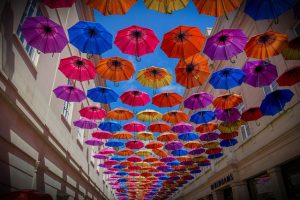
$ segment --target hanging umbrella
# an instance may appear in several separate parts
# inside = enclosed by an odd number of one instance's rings
[[[183,99],[183,97],[178,94],[174,92],[161,92],[161,93],[156,95],[152,97],[152,104],[157,106],[160,107],[172,107],[177,105],[181,103]]]
[[[229,133],[223,133],[219,134],[219,138],[223,140],[226,140],[231,139],[238,136],[239,133],[237,132],[233,132]]]
[[[138,140],[133,140],[126,142],[126,144],[125,144],[127,148],[132,149],[140,149],[144,147],[144,143]]]
[[[177,134],[169,132],[166,132],[157,137],[157,140],[163,142],[168,142],[172,141],[177,140]]]
[[[247,0],[244,12],[248,15],[255,20],[275,19],[290,9],[295,5],[296,1],[297,0],[276,0],[271,2],[267,1],[262,2],[259,0]]]
[[[171,153],[172,155],[177,156],[183,156],[188,155],[188,151],[184,149],[176,149],[178,150],[173,150]]]
[[[283,89],[281,90],[277,90],[268,94],[264,99],[261,104],[260,109],[264,115],[269,115],[273,116],[284,109],[285,105],[290,101],[294,95],[294,94],[291,90],[287,89]]]
[[[223,147],[229,147],[233,146],[239,142],[235,139],[225,139],[227,140],[223,140],[220,142],[220,146]]]
[[[231,58],[243,52],[243,51],[248,39],[247,37],[241,29],[223,29],[214,35],[210,37],[207,41],[203,51],[211,60],[231,60]]]
[[[79,111],[79,112],[82,117],[85,117],[89,119],[100,120],[102,120],[106,115],[106,111],[103,109],[96,106],[87,106],[83,108]]]
[[[152,162],[154,162],[159,160],[159,159],[153,156],[149,156],[145,158],[144,159],[144,160],[142,161],[150,163],[149,162],[151,163]]]
[[[202,146],[200,142],[198,141],[189,141],[185,143],[184,146],[185,148],[192,149],[200,148]]]
[[[180,149],[184,146],[183,145],[180,141],[170,141],[172,142],[168,142],[165,146],[165,149],[170,150],[175,150]]]
[[[93,138],[85,140],[85,144],[93,146],[99,146],[103,145],[103,142],[100,140],[96,138]]]
[[[94,22],[80,21],[68,29],[69,38],[69,42],[82,52],[84,53],[93,54],[101,54],[112,48],[112,41],[113,37],[101,24]]]
[[[161,120],[162,116],[161,113],[158,112],[154,110],[150,109],[146,109],[146,110],[139,112],[136,116],[136,118],[142,121],[147,122],[152,122],[156,121]]]
[[[70,102],[80,102],[86,98],[84,91],[83,91],[80,89],[70,85],[61,85],[54,89],[53,91],[56,97],[65,101]]]
[[[246,122],[250,121],[254,121],[259,119],[263,116],[262,112],[261,112],[259,107],[252,107],[254,108],[250,108],[242,113],[241,119]]]
[[[197,148],[192,150],[188,153],[191,155],[199,155],[205,152],[205,149],[201,148]],[[194,159],[193,157],[193,161],[196,162],[200,160],[200,161],[205,160],[205,157],[200,157],[203,159],[199,159],[198,157],[198,160],[196,156]]]
[[[247,56],[252,58],[263,59],[269,58],[273,56],[279,55],[282,51],[282,50],[286,48],[288,44],[288,35],[277,32],[269,31],[267,32],[251,37],[249,41],[247,43],[244,50]]]
[[[95,121],[82,117],[84,118],[82,118],[73,122],[74,126],[79,127],[77,128],[89,129],[93,129],[97,127],[97,123],[93,122]]]
[[[225,133],[229,133],[237,131],[241,126],[245,124],[245,122],[241,120],[239,120],[235,122],[224,122],[220,123],[219,127],[218,128],[221,132]]]
[[[128,161],[136,163],[134,162],[140,162],[143,160],[139,157],[134,155],[132,156],[131,156],[128,158],[127,159]]]
[[[137,61],[140,61],[140,56],[154,52],[159,42],[159,41],[154,32],[150,29],[134,25],[129,27],[128,27],[117,32],[114,43],[119,48],[122,53],[126,54],[133,55],[136,57]]]
[[[201,85],[206,82],[206,81],[210,74],[210,70],[208,66],[208,60],[204,57],[199,54],[193,54],[195,55],[189,57],[185,59],[181,59],[176,66],[175,70],[176,78],[176,82],[185,87],[188,89]]]
[[[185,121],[189,120],[188,119],[188,115],[182,111],[178,110],[174,110],[166,113],[162,116],[162,120],[163,120],[169,123],[177,123]]]
[[[179,134],[178,138],[181,140],[186,141],[190,141],[199,139],[199,137],[197,133],[191,132],[185,132],[187,133],[183,133]]]
[[[157,141],[151,141],[153,142],[149,142],[145,147],[145,148],[150,149],[157,149],[162,147],[165,145],[161,142]]]
[[[194,110],[201,108],[204,108],[211,104],[214,97],[212,97],[214,96],[205,92],[198,92],[200,93],[195,93],[184,100],[184,107],[189,109]]]
[[[134,153],[133,150],[132,150],[128,148],[123,148],[125,149],[121,149],[115,153],[118,155],[123,156],[129,156],[133,154]]]
[[[168,155],[164,150],[160,149],[152,149],[153,153],[158,156],[162,158],[168,156]],[[155,162],[153,162],[152,164],[153,166]]]
[[[100,150],[99,153],[100,154],[108,155],[113,154],[114,154],[115,150],[111,148],[104,148]]]
[[[149,131],[161,133],[170,131],[171,130],[171,126],[170,126],[167,124],[163,122],[155,122],[157,123],[153,123],[148,126],[148,129]]]
[[[112,121],[105,121],[103,123],[102,121],[99,125],[99,128],[102,130],[112,132],[120,131],[122,128],[122,127],[118,122]]]
[[[221,153],[216,153],[218,154],[212,154],[208,155],[208,159],[216,159],[221,157],[225,154]]]
[[[137,1],[138,0],[87,0],[87,5],[97,10],[106,16],[111,15],[123,15],[127,13],[130,9]]]
[[[94,157],[93,158],[101,160],[104,160],[108,159],[108,156],[107,156],[100,154],[96,154],[92,156]]]
[[[282,52],[283,57],[284,55],[285,60],[300,60],[300,36],[297,37],[293,39],[294,40],[289,41],[287,48],[285,48]],[[299,4],[300,6],[300,3],[298,3]]]
[[[119,131],[121,132],[117,132],[113,134],[113,138],[117,139],[124,140],[132,139],[134,136],[132,133],[123,131]]]
[[[118,140],[114,139],[112,139],[108,140],[105,144],[105,146],[112,147],[119,147],[124,145],[123,141]]]
[[[187,0],[174,0],[170,1],[166,0],[144,0],[145,6],[149,9],[157,11],[163,13],[168,14],[172,14],[172,12],[185,8],[188,4],[189,1]]]
[[[237,106],[243,102],[242,97],[242,96],[235,94],[223,94],[225,95],[221,95],[215,98],[213,102],[213,106],[216,108],[225,109],[229,109]]]
[[[60,60],[59,67],[58,69],[64,74],[67,78],[80,81],[80,82],[88,80],[92,80],[95,78],[96,74],[95,66],[94,66],[93,62],[87,59],[76,56],[69,56],[71,57],[64,58]]]
[[[202,141],[211,141],[219,139],[218,138],[218,134],[215,132],[209,132],[207,133],[201,134],[200,139]]]
[[[181,122],[176,124],[172,127],[172,131],[176,132],[177,133],[182,133],[189,132],[193,131],[194,128],[193,127],[191,124],[185,122]]]
[[[217,127],[218,127],[216,123],[212,122],[207,123],[198,125],[195,129],[196,132],[200,133],[211,132],[217,129]]]
[[[125,104],[135,107],[136,106],[144,106],[150,102],[150,98],[148,94],[139,90],[126,90],[120,97],[121,101]]]
[[[92,137],[99,139],[109,139],[113,137],[112,133],[111,133],[107,131],[96,131],[92,133]]]
[[[216,118],[219,120],[227,122],[233,122],[239,120],[241,117],[241,115],[238,109],[237,108],[233,108],[222,110],[224,109],[218,109],[218,107],[215,111]]]
[[[222,152],[222,148],[218,147],[213,147],[215,148],[210,148],[205,151],[205,153],[210,155],[215,154]]]
[[[144,131],[146,130],[146,126],[143,124],[139,122],[135,121],[131,122],[130,122],[124,125],[123,128],[125,130],[131,132],[139,132]]]
[[[137,139],[148,141],[146,140],[152,140],[156,137],[153,135],[153,133],[145,131],[141,132],[138,132],[137,135]]]
[[[228,90],[235,87],[240,86],[244,80],[245,76],[244,72],[240,69],[232,68],[224,68],[220,70],[213,73],[209,81],[210,84],[216,89],[223,89]]]
[[[105,87],[97,86],[99,87],[92,88],[87,91],[87,97],[91,99],[93,101],[98,103],[109,104],[118,100],[119,95],[113,90],[109,88]]]
[[[278,85],[281,86],[292,86],[300,82],[300,66],[297,66],[293,68],[288,70],[281,75],[280,76],[277,80]]]
[[[107,113],[107,118],[117,120],[129,120],[133,118],[134,117],[134,113],[127,109],[123,108],[116,108],[112,110]]]
[[[110,165],[110,166],[118,164],[119,162],[115,160],[108,160],[103,163],[105,165]]]
[[[150,156],[152,154],[151,151],[143,149],[144,150],[140,150],[135,153],[136,155],[141,156]]]
[[[24,37],[28,45],[29,45],[44,53],[60,53],[64,48],[67,45],[68,41],[62,26],[54,22],[48,18],[43,16],[38,16],[36,17],[27,17],[22,25],[21,30],[22,34]]]
[[[161,49],[165,52],[168,57],[173,58],[187,58],[195,54],[200,52],[202,49],[202,47],[205,42],[205,38],[202,34],[198,27],[184,26],[179,26],[174,29],[168,32],[164,35],[163,40],[161,45]]]
[[[200,124],[207,123],[214,120],[215,118],[215,113],[212,111],[207,110],[205,111],[200,111],[196,113],[195,113],[191,116],[190,121],[195,123],[196,124]]]

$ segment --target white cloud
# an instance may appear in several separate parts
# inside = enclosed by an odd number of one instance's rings
[[[170,86],[163,87],[159,89],[159,92],[169,91],[173,91],[177,93],[182,94],[184,91],[184,87],[183,87],[179,85],[168,85]]]

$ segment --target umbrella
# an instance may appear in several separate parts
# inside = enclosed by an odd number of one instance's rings
[[[175,161],[167,163],[167,165],[172,166],[176,166],[180,165],[180,162],[176,160]]]
[[[220,123],[219,127],[218,128],[221,132],[225,133],[229,133],[237,131],[241,126],[245,124],[244,121],[240,120],[239,120],[235,122],[224,122]]]
[[[106,87],[102,87],[98,86],[99,87],[92,88],[87,91],[87,97],[91,99],[93,101],[99,103],[108,104],[117,101],[119,96],[115,91],[111,89]]]
[[[119,163],[118,161],[114,160],[107,160],[106,162],[105,160],[103,164],[106,165],[111,165],[109,166],[114,165],[115,165]]]
[[[168,157],[161,158],[160,161],[163,162],[167,163],[168,162],[172,162],[176,160],[176,158],[172,156],[166,156]]]
[[[195,129],[195,131],[200,133],[211,132],[217,129],[217,127],[218,127],[216,123],[210,122],[209,123],[203,124],[198,125]]]
[[[117,132],[113,134],[113,138],[118,139],[125,140],[132,139],[134,136],[132,133],[123,131],[119,131],[121,132]]]
[[[199,139],[199,137],[197,133],[191,132],[186,132],[188,133],[183,133],[179,134],[178,138],[184,141],[190,141]]]
[[[193,131],[194,128],[193,127],[191,124],[185,122],[181,122],[176,124],[172,127],[172,131],[176,132],[177,133],[182,133],[189,132]]]
[[[125,148],[123,149],[122,149],[116,152],[117,155],[124,156],[129,156],[133,154],[134,153],[131,149]]]
[[[171,126],[170,126],[167,124],[163,122],[155,122],[157,123],[153,123],[148,126],[148,130],[153,132],[157,132],[161,133],[166,132],[171,130]]]
[[[103,121],[105,122],[101,122],[99,125],[99,128],[102,130],[112,132],[120,131],[122,128],[122,126],[118,123],[114,121]]]
[[[262,112],[261,112],[259,107],[252,107],[254,108],[250,108],[242,113],[241,119],[246,122],[250,121],[254,121],[259,119],[263,116]]]
[[[169,132],[166,132],[157,137],[157,140],[162,142],[166,142],[173,141],[177,139],[177,134]]]
[[[245,52],[248,57],[260,59],[265,59],[274,56],[279,55],[282,51],[282,50],[286,48],[288,44],[288,35],[277,32],[269,31],[262,34],[256,35],[250,38],[245,47]]]
[[[282,52],[283,57],[284,55],[285,60],[299,60],[300,58],[300,36],[299,36],[295,38],[290,41],[289,42],[287,48],[285,48]],[[298,3],[299,4],[300,6],[300,3]]]
[[[102,131],[97,131],[92,133],[92,137],[100,139],[109,139],[113,137],[113,134],[107,131],[103,131],[101,130]]]
[[[168,142],[165,146],[165,149],[170,150],[175,150],[180,149],[184,146],[183,145],[180,141],[170,141],[172,142]]]
[[[127,13],[130,9],[137,1],[138,0],[87,0],[87,5],[97,10],[106,16],[111,15],[123,15]]]
[[[127,148],[132,149],[140,149],[144,147],[144,143],[138,140],[133,140],[126,142],[126,144],[125,144]]]
[[[194,110],[201,108],[204,108],[211,104],[214,97],[212,97],[214,96],[205,92],[198,92],[200,93],[195,93],[190,96],[186,99],[184,101],[184,107],[189,109]]]
[[[145,148],[150,149],[157,149],[162,147],[165,145],[161,142],[157,141],[151,141],[153,142],[149,142],[145,147]]]
[[[208,62],[207,58],[204,57],[199,54],[195,54],[195,55],[189,57],[185,59],[181,59],[176,66],[175,70],[176,78],[176,82],[185,87],[188,89],[201,85],[206,82],[206,81],[210,74],[210,70],[208,66]]]
[[[70,85],[61,85],[54,89],[53,91],[57,98],[59,98],[68,102],[80,102],[86,98],[84,91],[83,91],[80,89]]]
[[[295,5],[296,1],[297,0],[277,0],[270,2],[268,1],[262,2],[259,0],[247,0],[244,12],[255,20],[275,19],[279,17],[282,14],[290,9]]]
[[[153,156],[149,156],[143,159],[145,160],[142,161],[147,162],[154,162],[159,160],[159,159]]]
[[[244,80],[245,76],[244,72],[240,69],[232,68],[224,68],[220,70],[213,73],[209,81],[210,84],[216,89],[223,89],[228,90],[237,86],[240,86]]]
[[[140,150],[135,153],[136,155],[141,156],[149,156],[153,153],[151,151],[143,149],[144,150]]]
[[[269,86],[278,76],[276,66],[272,64],[262,60],[257,60],[259,61],[250,61],[245,64],[242,70],[245,74],[245,78],[244,82],[254,87],[256,87]]]
[[[22,34],[24,37],[28,45],[29,45],[44,53],[60,53],[64,48],[67,45],[68,41],[64,31],[62,27],[48,18],[43,16],[38,16],[36,17],[27,17],[22,25],[21,30]]]
[[[242,96],[235,94],[224,94],[219,96],[214,99],[213,104],[215,108],[225,109],[229,109],[237,106],[243,102],[242,97]]]
[[[205,37],[202,34],[198,27],[184,26],[179,26],[174,29],[168,32],[164,35],[163,40],[161,45],[161,49],[165,52],[168,57],[173,58],[187,58],[195,54],[200,52],[205,41]]]
[[[189,141],[190,142],[186,142],[184,145],[185,148],[192,149],[200,148],[202,146],[200,142],[198,141]]]
[[[90,138],[92,139],[87,139],[85,142],[85,144],[93,146],[99,146],[103,145],[103,142],[100,140],[96,138]]]
[[[172,107],[177,105],[181,103],[183,99],[183,97],[178,94],[174,92],[161,92],[161,93],[156,95],[152,97],[152,104],[157,106],[160,107]]]
[[[104,160],[108,159],[108,156],[107,156],[100,154],[96,154],[92,156],[94,157],[93,158],[101,160]]]
[[[210,148],[205,151],[205,153],[210,155],[215,154],[222,152],[222,148],[218,147],[214,147],[216,148]]]
[[[95,78],[96,74],[95,66],[94,66],[93,62],[87,59],[76,56],[69,56],[71,57],[64,58],[60,60],[59,67],[58,69],[64,74],[67,78],[80,81],[80,82],[88,80],[92,80]]]
[[[142,121],[152,122],[156,121],[161,120],[162,116],[161,113],[158,112],[154,110],[150,109],[146,109],[146,110],[139,112],[136,116],[136,118]]]
[[[143,106],[149,103],[150,102],[150,98],[148,94],[139,90],[126,90],[120,97],[121,101],[125,104],[132,106]]]
[[[227,122],[233,122],[239,120],[241,117],[241,115],[238,109],[236,108],[225,109],[225,110],[217,108],[215,111],[216,118],[219,120]]]
[[[69,39],[70,43],[73,45],[82,52],[84,53],[93,54],[101,54],[112,48],[112,41],[113,37],[101,24],[94,22],[80,21],[68,29]]]
[[[300,66],[297,66],[293,68],[284,72],[277,80],[278,85],[281,86],[292,86],[300,82]]]
[[[117,120],[128,120],[133,118],[134,117],[134,113],[127,109],[123,108],[116,108],[112,110],[107,113],[107,118]]]
[[[116,175],[123,176],[128,175],[128,172],[122,171],[120,171],[116,173]]]
[[[207,41],[203,51],[211,60],[229,60],[233,57],[243,52],[243,51],[248,39],[247,37],[241,29],[223,29],[214,35],[210,37]]]
[[[238,136],[239,133],[237,131],[235,132],[227,133],[223,133],[219,134],[219,138],[223,140],[228,140]]]
[[[97,127],[97,125],[94,121],[83,117],[83,118],[80,119],[73,122],[74,126],[85,129],[93,129]]]
[[[147,141],[148,140],[152,140],[156,137],[153,135],[153,133],[145,131],[141,132],[139,132],[137,133],[137,137],[138,139]]]
[[[132,162],[140,162],[143,160],[139,157],[134,155],[126,159],[129,161]]]
[[[114,43],[119,48],[122,53],[126,54],[133,55],[136,57],[137,61],[140,61],[139,57],[144,55],[147,54],[154,52],[159,42],[159,41],[154,32],[150,29],[134,25],[129,27],[128,27],[117,32]]]
[[[164,150],[160,149],[152,149],[153,153],[158,156],[162,158],[168,156],[168,155]],[[152,166],[154,163],[156,162],[152,163]]]
[[[239,142],[235,139],[224,139],[226,140],[222,140],[220,143],[220,146],[223,147],[229,147],[233,146]]]
[[[42,2],[50,8],[52,9],[59,8],[67,8],[72,7],[73,3],[74,5],[75,0],[43,0]]]
[[[291,100],[294,95],[294,94],[291,90],[287,89],[283,89],[281,90],[277,90],[268,94],[264,99],[261,104],[260,109],[264,115],[272,115],[272,116],[283,110],[287,102],[291,101]]]
[[[144,131],[146,130],[146,126],[143,124],[139,122],[135,121],[131,122],[130,122],[124,125],[123,128],[125,130],[131,132],[139,132]]]
[[[188,4],[189,1],[187,0],[175,0],[171,1],[165,0],[144,0],[145,6],[149,9],[157,11],[163,13],[168,14],[172,14],[172,12],[185,8]]]
[[[209,160],[205,160],[200,162],[199,161],[199,166],[204,166],[202,167],[209,166],[210,165],[210,161]]]
[[[178,150],[173,150],[171,153],[172,155],[177,156],[184,156],[188,154],[188,151],[184,149],[176,149]]]
[[[216,153],[218,154],[214,154],[208,155],[208,159],[215,159],[219,158],[223,156],[223,153]]]
[[[205,152],[205,149],[201,148],[197,148],[192,150],[188,153],[191,155],[199,155]],[[197,158],[196,156],[193,160],[194,162],[198,160],[198,161],[200,160],[195,158]],[[202,158],[201,161],[206,158],[200,157]]]
[[[174,110],[169,112],[168,112],[163,115],[162,118],[165,121],[169,123],[177,123],[185,121],[189,120],[188,119],[188,115],[182,111],[178,110]]]
[[[100,120],[102,120],[106,115],[106,111],[103,109],[96,106],[87,106],[83,108],[79,111],[79,112],[82,117],[85,117],[89,119]]]
[[[105,146],[112,147],[119,147],[124,145],[123,141],[118,140],[114,139],[112,139],[108,140],[105,144]]]
[[[198,169],[194,170],[191,170],[190,173],[193,174],[197,174],[202,172],[202,170]]]
[[[200,139],[202,141],[211,141],[219,139],[218,138],[218,134],[215,132],[209,132],[207,133],[201,134]]]
[[[207,123],[214,120],[215,118],[215,113],[212,111],[207,110],[205,111],[200,111],[196,113],[195,113],[191,116],[190,121],[196,123],[196,124],[200,124]]]
[[[107,155],[114,154],[115,150],[111,148],[104,148],[100,150],[99,153],[99,154],[103,154]]]

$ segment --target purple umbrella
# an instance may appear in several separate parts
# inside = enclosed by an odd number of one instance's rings
[[[159,160],[162,162],[171,162],[175,160],[177,160],[172,156],[169,156],[165,157]]]
[[[84,91],[83,91],[78,88],[74,87],[70,85],[61,85],[54,89],[53,91],[57,98],[59,98],[68,102],[80,102],[86,98]]]
[[[184,107],[189,109],[194,110],[201,108],[205,108],[206,107],[210,104],[212,103],[214,96],[205,92],[198,92],[200,93],[196,93],[187,98],[184,102]]]
[[[92,120],[82,117],[82,118],[73,122],[74,126],[85,129],[92,129],[97,127],[97,124]]]
[[[228,60],[237,55],[243,51],[248,39],[241,29],[224,29],[209,38],[206,43],[205,47],[203,51],[211,60]]]
[[[95,146],[100,146],[104,144],[101,140],[94,138],[90,138],[92,139],[88,139],[84,142],[88,145]]]
[[[170,168],[170,166],[165,165],[161,165],[163,166],[160,166],[156,168],[157,170],[162,171]]]
[[[200,139],[202,141],[212,141],[218,139],[218,135],[219,137],[218,133],[213,132],[209,132],[207,133],[201,134]]]
[[[192,150],[188,153],[191,155],[199,155],[205,152],[205,149],[201,148],[197,148]]]
[[[215,111],[216,117],[219,120],[226,122],[234,122],[240,119],[241,118],[241,114],[237,108],[225,109],[225,110],[217,108]]]
[[[166,174],[162,172],[158,172],[153,175],[157,177],[163,176]]]
[[[245,77],[244,82],[254,87],[258,87],[267,86],[271,84],[278,76],[277,70],[275,65],[272,64],[262,60],[257,60],[259,61],[250,61],[245,64],[242,70],[245,73]]]
[[[195,162],[188,160],[187,161],[183,161],[179,164],[184,165],[191,165]]]
[[[170,180],[174,180],[175,181],[180,179],[180,177],[178,176],[172,176],[168,179]]]
[[[104,168],[108,168],[112,166],[108,165],[102,163],[97,166]]]
[[[176,132],[177,133],[182,133],[189,132],[193,131],[194,128],[193,127],[191,124],[185,122],[181,122],[179,123],[178,123],[172,127],[172,131]]]
[[[96,154],[92,156],[96,159],[104,160],[109,158],[108,157],[108,156],[101,154]]]
[[[107,170],[102,173],[106,174],[114,174],[116,172],[109,170]]]
[[[165,146],[165,149],[170,150],[175,150],[179,149],[183,147],[183,144],[179,141],[170,141],[172,142],[168,142]]]
[[[27,17],[24,22],[21,28],[22,33],[25,39],[29,45],[35,48],[44,53],[60,53],[64,48],[67,45],[68,41],[65,33],[63,27],[62,27],[49,19],[49,18],[43,16],[39,16],[37,17]]]

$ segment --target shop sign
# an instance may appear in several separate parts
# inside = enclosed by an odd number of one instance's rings
[[[211,190],[214,190],[230,182],[234,179],[232,174],[230,172],[230,174],[225,177],[224,177],[221,179],[215,182],[211,185]]]

